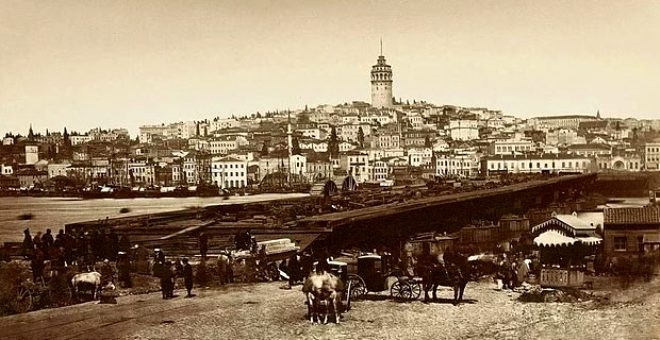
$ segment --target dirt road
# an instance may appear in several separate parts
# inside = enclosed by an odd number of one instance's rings
[[[280,283],[234,286],[228,289],[198,290],[196,298],[188,299],[181,297],[164,301],[156,294],[121,297],[117,305],[90,303],[53,310],[44,310],[0,319],[0,337],[11,339],[105,339],[113,338],[142,339],[410,339],[610,339],[649,339],[660,338],[660,284],[639,287],[612,297],[613,302],[597,306],[593,303],[561,304],[522,303],[514,300],[519,294],[495,291],[489,282],[470,283],[466,292],[467,304],[452,306],[448,300],[427,304],[418,301],[407,303],[396,302],[385,296],[372,295],[367,299],[356,303],[340,325],[323,325],[311,324],[304,319],[305,309],[299,289],[285,290],[279,289]],[[447,299],[452,295],[444,289],[439,295]]]

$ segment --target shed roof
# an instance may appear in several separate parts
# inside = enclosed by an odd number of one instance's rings
[[[603,212],[605,224],[660,224],[660,206],[646,206],[642,207],[633,207],[611,208],[605,208]]]
[[[575,214],[567,215],[553,214],[552,218],[532,227],[532,233],[536,234],[542,232],[552,226],[557,226],[559,227],[571,236],[586,235],[591,235],[595,233],[597,227],[594,224],[580,218]]]

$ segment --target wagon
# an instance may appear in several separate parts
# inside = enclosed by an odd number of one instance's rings
[[[389,255],[368,254],[357,257],[357,273],[348,273],[348,281],[351,287],[350,294],[352,299],[363,297],[369,292],[383,292],[389,290],[391,296],[398,299],[413,300],[418,298],[422,290],[420,278],[410,277],[403,274],[394,264],[393,256]]]
[[[67,279],[67,275],[61,274],[61,275],[49,278],[48,280],[39,280],[35,282],[29,279],[20,282],[16,288],[16,296],[10,303],[13,310],[18,313],[23,313],[34,309],[36,305],[43,307],[60,307],[70,304],[72,300],[72,294]]]
[[[278,239],[266,241],[257,242],[257,249],[263,249],[261,252],[256,254],[249,251],[238,251],[232,253],[235,266],[243,262],[245,267],[234,271],[236,273],[243,272],[245,277],[248,281],[252,278],[256,278],[263,281],[274,281],[279,279],[280,273],[278,266],[281,262],[289,258],[298,252],[300,248],[293,243],[290,239]]]

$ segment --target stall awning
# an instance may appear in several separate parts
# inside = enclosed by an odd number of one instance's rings
[[[602,241],[602,239],[597,237],[578,237],[580,238],[576,238],[583,244],[590,245],[597,245],[601,243]]]
[[[647,244],[656,243],[660,243],[660,234],[644,234],[643,237],[643,243]]]
[[[558,246],[571,245],[577,242],[577,239],[570,237],[566,236],[558,231],[554,230],[549,230],[542,233],[532,241],[539,246]]]
[[[595,237],[580,237],[576,238],[570,237],[565,235],[559,231],[555,230],[549,230],[544,232],[537,237],[533,240],[534,244],[540,246],[565,246],[572,245],[578,242],[588,245],[596,245],[600,243],[602,239]]]

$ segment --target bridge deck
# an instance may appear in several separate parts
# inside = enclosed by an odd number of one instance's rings
[[[492,189],[475,190],[475,191],[457,193],[425,198],[402,203],[394,203],[369,207],[346,211],[326,214],[305,218],[298,221],[301,225],[323,225],[326,227],[331,227],[343,224],[366,220],[376,217],[389,216],[424,208],[452,203],[462,202],[477,199],[499,195],[523,191],[539,187],[594,177],[596,174],[583,174],[579,175],[569,175],[551,178],[544,180],[535,180]]]

